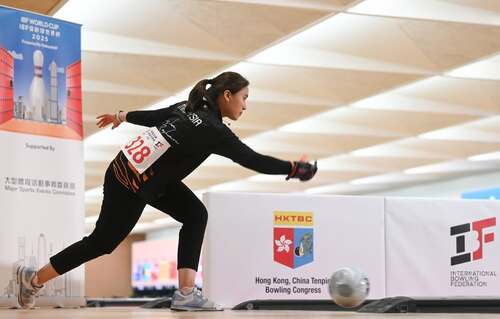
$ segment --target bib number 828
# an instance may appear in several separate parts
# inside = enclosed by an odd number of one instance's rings
[[[144,139],[143,141],[142,136],[138,136],[135,140],[132,140],[129,144],[125,146],[125,149],[129,155],[131,155],[132,158],[134,162],[139,164],[143,162],[145,158],[151,154],[151,149],[147,146],[142,146],[144,143]]]

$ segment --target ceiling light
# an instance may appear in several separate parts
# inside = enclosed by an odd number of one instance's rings
[[[134,227],[132,231],[133,232],[141,232],[149,229],[152,228],[153,224],[151,223],[147,223],[143,222],[141,223],[137,223]]]
[[[491,1],[490,10],[487,9],[488,5],[486,4],[482,7],[472,4],[475,1],[455,1],[432,0],[419,1],[413,0],[365,0],[358,4],[347,10],[346,12],[382,16],[393,16],[393,17],[440,20],[445,21],[453,21],[478,24],[485,24],[500,25],[500,15],[495,9]],[[471,3],[469,6],[467,2]]]
[[[327,193],[331,192],[333,188],[336,188],[336,186],[330,185],[326,186],[322,186],[309,188],[303,191],[306,193],[313,194],[320,194]]]
[[[247,177],[247,181],[252,182],[282,182],[284,179],[284,177],[280,175],[273,175],[259,174],[257,175],[252,176],[248,178]]]
[[[361,178],[350,181],[349,183],[353,185],[378,184],[376,183],[386,183],[391,181],[391,175],[394,175],[392,174],[384,174],[382,175],[378,175]]]
[[[453,77],[466,78],[478,79],[495,80],[500,80],[500,54],[494,57],[487,59],[463,66],[446,73],[446,75]]]
[[[85,197],[102,197],[103,193],[103,188],[104,187],[100,186],[85,191]]]
[[[472,156],[467,159],[470,161],[483,161],[500,160],[500,151],[496,151],[498,152],[493,152],[476,155]]]
[[[177,225],[181,224],[172,218],[170,217],[167,217],[163,218],[155,219],[152,223],[156,225],[170,226]]]
[[[99,215],[93,215],[95,216],[91,216],[85,217],[85,223],[88,224],[94,224],[98,219]]]

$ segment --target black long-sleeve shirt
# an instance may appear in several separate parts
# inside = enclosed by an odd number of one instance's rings
[[[208,106],[192,112],[186,111],[186,103],[182,102],[163,109],[148,111],[138,111],[128,112],[126,118],[127,122],[143,126],[156,127],[171,146],[171,147],[144,172],[140,175],[129,162],[121,151],[112,163],[112,167],[116,176],[120,182],[133,191],[138,192],[148,197],[154,197],[161,196],[165,185],[172,182],[182,180],[196,168],[211,154],[217,154],[228,158],[245,167],[263,174],[289,174],[292,163],[257,153],[245,144],[222,122],[222,118],[218,109],[214,110]]]

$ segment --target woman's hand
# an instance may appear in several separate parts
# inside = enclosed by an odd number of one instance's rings
[[[120,119],[118,114],[103,114],[96,117],[98,120],[96,124],[99,128],[102,128],[112,123],[113,124],[111,128],[113,129],[119,126],[122,122]]]
[[[317,171],[317,161],[314,161],[314,163],[308,163],[306,154],[301,157],[298,161],[291,162],[291,170],[286,179],[287,181],[291,178],[297,178],[301,181],[307,181],[313,178]]]
[[[286,180],[289,180],[291,178],[296,178],[300,180],[301,181],[307,181],[313,178],[317,171],[317,160],[313,163],[311,163],[303,161],[295,161],[293,162],[292,163],[292,167],[291,171],[287,177],[286,176]]]

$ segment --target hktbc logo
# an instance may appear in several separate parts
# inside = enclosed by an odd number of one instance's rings
[[[286,212],[276,211],[274,214],[273,245],[274,249],[274,261],[293,269],[313,262],[314,257],[313,248],[313,216],[312,212]]]
[[[451,266],[472,261],[478,260],[483,258],[483,244],[489,243],[494,241],[494,231],[487,232],[483,232],[484,229],[489,227],[496,226],[496,217],[485,219],[463,224],[457,225],[450,227],[450,236],[456,236],[456,255],[451,257]],[[465,234],[471,231],[471,229],[477,233],[477,240],[479,243],[479,248],[472,252],[467,252],[465,245]]]

